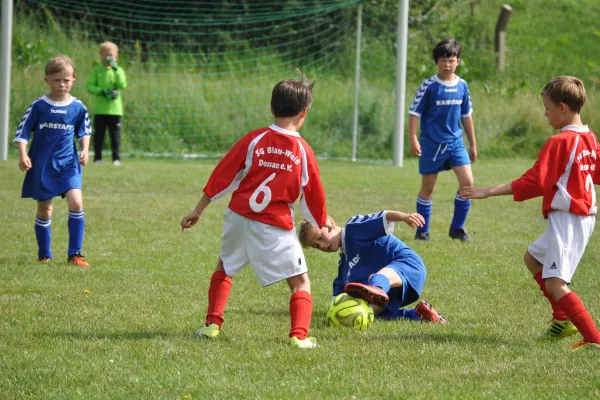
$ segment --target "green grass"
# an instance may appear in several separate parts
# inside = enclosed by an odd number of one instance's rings
[[[376,323],[364,333],[324,326],[332,279],[337,271],[337,255],[306,250],[315,305],[311,330],[321,346],[310,352],[290,348],[287,341],[289,290],[284,282],[262,289],[249,267],[235,278],[222,335],[215,341],[197,340],[192,334],[203,322],[209,280],[217,258],[225,199],[212,204],[195,228],[182,234],[177,222],[195,204],[215,162],[126,160],[119,169],[108,164],[86,166],[84,173],[84,206],[87,220],[84,253],[94,267],[82,271],[66,264],[67,213],[65,200],[56,199],[52,226],[54,259],[50,265],[38,265],[33,231],[35,202],[19,199],[22,177],[14,156],[0,166],[0,398],[153,398],[178,399],[247,398],[276,399],[503,398],[538,399],[594,398],[600,396],[597,374],[598,353],[570,351],[570,346],[578,337],[553,342],[542,338],[551,310],[524,267],[521,254],[544,229],[538,200],[515,204],[509,197],[474,202],[467,226],[475,241],[466,245],[447,238],[456,179],[449,173],[441,175],[435,192],[431,243],[414,242],[412,230],[397,224],[395,234],[418,251],[429,269],[423,295],[450,321],[448,327],[400,321]],[[330,161],[320,163],[330,214],[341,224],[351,215],[384,209],[414,210],[419,183],[416,159],[407,160],[404,168]],[[598,235],[594,235],[572,284],[596,320],[600,314]],[[510,159],[482,160],[474,165],[475,180],[482,185],[501,183],[519,176],[533,161]]]

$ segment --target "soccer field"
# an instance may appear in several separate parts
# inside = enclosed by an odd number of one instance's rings
[[[91,165],[84,169],[84,203],[86,226],[83,252],[93,268],[83,271],[67,264],[67,202],[55,198],[52,225],[52,246],[55,259],[49,264],[38,264],[34,231],[35,201],[19,199],[23,176],[15,156],[0,164],[0,381],[0,398],[70,398],[261,399],[424,399],[447,398],[589,399],[600,397],[599,354],[587,351],[572,352],[570,345],[581,336],[552,341],[543,336],[551,309],[523,264],[523,252],[545,228],[541,213],[541,198],[517,204],[509,196],[474,201],[466,226],[474,241],[464,244],[447,238],[457,181],[452,173],[440,174],[434,197],[430,243],[414,242],[414,232],[403,224],[396,224],[395,234],[420,254],[429,269],[423,295],[449,322],[448,326],[402,321],[376,321],[365,333],[325,326],[325,316],[339,256],[306,249],[314,301],[311,335],[317,337],[319,348],[307,352],[289,346],[289,290],[285,282],[261,288],[249,267],[234,279],[221,336],[215,341],[197,339],[192,333],[203,324],[209,280],[217,260],[225,198],[210,206],[197,226],[182,234],[178,222],[196,203],[216,161],[124,160],[123,166]],[[416,159],[407,159],[403,168],[336,161],[319,162],[330,214],[340,225],[353,215],[388,209],[413,212],[420,183]],[[600,324],[600,258],[598,248],[600,234],[594,234],[571,284],[596,321]],[[473,166],[476,185],[500,184],[514,179],[531,166],[534,160],[482,159]]]

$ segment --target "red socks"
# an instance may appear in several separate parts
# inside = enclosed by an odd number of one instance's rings
[[[290,298],[291,331],[290,332],[289,337],[296,337],[301,340],[306,339],[310,325],[312,313],[312,297],[310,293],[305,291],[297,291],[292,294]]]
[[[230,293],[232,282],[232,278],[226,275],[224,271],[215,271],[211,278],[208,295],[208,308],[206,318],[206,326],[213,323],[216,324],[221,328],[224,320],[223,317],[223,313]]]
[[[583,337],[584,342],[600,343],[600,333],[589,313],[580,299],[574,292],[570,292],[561,297],[556,303],[564,311],[566,315],[577,328]]]
[[[568,318],[564,311],[559,307],[558,307],[557,303],[551,296],[547,291],[545,287],[545,282],[542,278],[542,271],[538,271],[533,277],[538,284],[544,296],[547,298],[551,305],[552,309],[553,319],[558,320],[564,320]]]

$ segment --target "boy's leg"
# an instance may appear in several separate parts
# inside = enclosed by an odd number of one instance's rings
[[[109,135],[110,135],[112,156],[112,161],[120,161],[120,150],[121,128],[121,116],[110,116],[110,121],[108,125]]]
[[[577,328],[583,337],[583,340],[588,343],[593,343],[600,344],[600,333],[592,318],[583,303],[577,295],[568,289],[566,283],[558,278],[549,278],[547,283],[548,291],[552,294],[560,308],[563,309],[567,316]]]
[[[542,264],[537,261],[527,250],[524,255],[524,260],[525,264],[532,274],[534,279],[540,288],[544,296],[549,302],[552,308],[553,319],[559,321],[563,321],[567,319],[565,312],[561,310],[556,302],[546,289],[546,283],[542,276]]]
[[[36,222],[34,227],[38,249],[38,260],[46,262],[52,259],[51,242],[51,227],[52,205],[52,200],[42,201],[37,203],[36,218]]]
[[[68,221],[69,240],[68,249],[68,258],[69,262],[82,267],[89,267],[89,265],[82,255],[82,246],[84,235],[85,222],[82,198],[82,194],[80,189],[71,189],[65,195],[68,205],[68,212],[69,210]]]
[[[422,174],[422,185],[416,201],[416,211],[423,216],[425,222],[422,227],[417,227],[416,232],[415,239],[420,240],[428,240],[429,227],[432,205],[432,196],[437,180],[437,174]]]
[[[308,336],[313,308],[312,300],[312,296],[310,292],[310,283],[307,272],[287,279],[288,284],[292,292],[290,299],[290,305],[291,329],[289,335],[290,338],[296,337],[301,341],[305,340]]]
[[[99,161],[97,162],[102,162],[102,153],[105,135],[106,125],[107,123],[105,115],[94,115],[94,130],[93,134],[94,146],[94,162]]]
[[[471,165],[464,165],[460,166],[452,167],[457,177],[459,184],[459,190],[458,190],[454,200],[454,214],[450,229],[450,235],[453,239],[456,238],[464,241],[469,240],[469,238],[464,227],[471,204],[470,199],[463,199],[458,196],[458,194],[464,187],[473,185],[473,178]]]
[[[232,278],[226,275],[223,266],[222,260],[219,259],[216,269],[211,278],[208,295],[208,305],[205,325],[216,324],[221,329],[224,321],[223,316],[224,310],[230,294],[232,283]]]

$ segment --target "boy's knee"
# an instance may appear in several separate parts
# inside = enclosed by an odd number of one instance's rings
[[[52,204],[49,200],[48,202],[38,202],[36,215],[41,218],[46,219],[51,217],[52,215]]]

